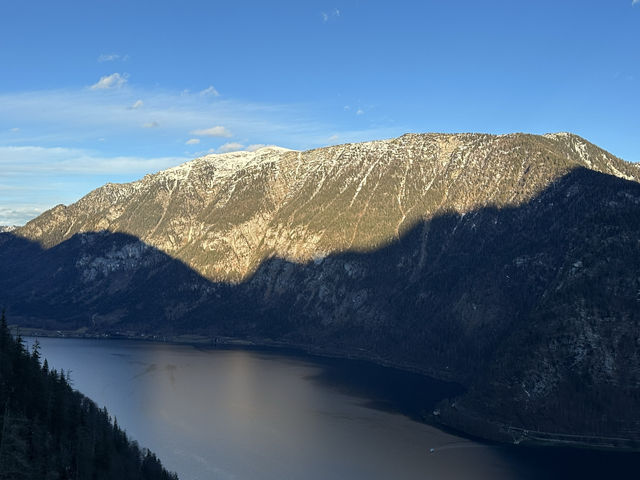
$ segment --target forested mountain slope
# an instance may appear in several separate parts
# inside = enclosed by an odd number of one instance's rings
[[[93,479],[142,480],[177,480],[177,476],[166,471],[153,453],[139,448],[110,418],[106,409],[99,409],[90,399],[72,389],[64,372],[50,371],[46,362],[41,365],[37,343],[31,353],[27,352],[20,338],[14,339],[10,336],[3,313],[0,323],[0,404],[2,408],[0,419],[0,479],[15,480]]]

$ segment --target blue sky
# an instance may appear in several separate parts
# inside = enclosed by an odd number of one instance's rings
[[[274,144],[297,149],[397,136],[407,132],[575,132],[626,160],[640,161],[640,0],[434,1],[196,1],[21,1],[0,2],[0,224],[20,224],[58,203],[69,204],[103,183],[128,181],[204,154]]]

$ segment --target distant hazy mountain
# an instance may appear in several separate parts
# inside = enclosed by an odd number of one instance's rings
[[[10,232],[14,231],[14,230],[19,227],[13,226],[4,226],[0,225],[0,233]]]
[[[640,169],[574,135],[562,133],[549,135],[413,134],[391,140],[335,146],[303,152],[274,148],[206,156],[128,184],[106,184],[70,206],[57,206],[14,232],[0,234],[0,300],[23,325],[94,332],[125,331],[149,334],[197,333],[273,340],[336,354],[363,357],[415,369],[463,383],[469,391],[441,414],[450,424],[491,436],[490,427],[473,427],[476,417],[499,424],[536,430],[640,439],[640,183]]]

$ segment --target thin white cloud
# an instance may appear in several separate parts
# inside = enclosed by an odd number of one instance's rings
[[[632,0],[632,6],[636,5],[636,4],[640,3],[640,0]]]
[[[228,138],[233,135],[223,126],[215,126],[209,128],[203,129],[199,129],[191,131],[191,134],[200,136],[215,137]]]
[[[121,174],[126,173],[143,174],[167,168],[185,162],[189,158],[181,157],[164,157],[106,156],[90,150],[59,147],[19,146],[0,146],[0,168],[5,176],[18,176],[55,173],[76,174],[109,174],[114,173]]]
[[[134,103],[131,107],[131,109],[136,109],[140,108],[144,106],[144,102],[141,100],[139,99],[134,102]]]
[[[11,131],[9,132],[16,133],[20,131],[21,130],[17,127],[15,127],[8,130]]]
[[[142,125],[143,128],[155,128],[159,127],[159,123],[156,121],[150,121],[152,122],[147,122]]]
[[[180,90],[172,91],[127,86],[126,88],[108,90],[109,95],[97,95],[89,89],[72,89],[0,93],[0,118],[10,118],[15,126],[19,126],[22,144],[50,146],[80,145],[86,148],[94,148],[97,138],[108,138],[108,149],[115,154],[126,154],[134,149],[151,151],[151,147],[159,154],[182,155],[181,147],[186,139],[206,136],[193,133],[185,139],[185,132],[194,132],[203,129],[212,134],[242,138],[245,145],[253,143],[268,143],[296,149],[305,149],[326,145],[328,136],[339,133],[341,142],[353,142],[392,137],[406,132],[408,128],[402,125],[369,127],[356,130],[314,118],[312,105],[267,104],[225,99],[204,103],[199,95],[182,95]],[[136,109],[129,108],[138,100],[144,98],[144,107]],[[141,126],[154,121],[162,128],[153,128],[151,124],[141,132]],[[223,127],[212,130],[203,127],[212,125]],[[356,113],[356,108],[351,105],[351,112]],[[9,124],[5,135],[9,136]]]
[[[99,81],[94,84],[89,88],[92,90],[98,90],[120,88],[126,84],[128,80],[128,74],[113,73],[113,74],[101,77]]]
[[[333,135],[331,135],[328,140],[331,142],[337,141],[340,138],[339,135],[335,134]]]
[[[116,60],[126,61],[130,58],[128,54],[122,55],[115,53],[112,53],[108,54],[100,54],[97,60],[101,63],[105,62],[118,61]]]
[[[247,152],[248,151],[252,152],[264,147],[269,146],[266,144],[252,144],[246,147]]]
[[[114,61],[120,58],[120,54],[111,53],[113,54],[101,54],[98,58],[98,62],[105,62]]]
[[[356,112],[356,115],[363,115],[364,113],[364,111],[363,110],[359,108]]]
[[[15,204],[10,207],[0,206],[0,226],[23,226],[29,219],[34,218],[42,213],[51,207],[50,205],[19,204]]]
[[[341,13],[339,9],[335,8],[333,10],[327,13],[328,12],[321,12],[321,17],[324,23],[325,23],[332,19],[333,18],[337,18],[341,16]]]
[[[196,138],[191,138],[184,143],[187,145],[195,145],[200,143],[200,139]]]
[[[212,96],[216,97],[220,96],[219,92],[211,84],[209,87],[205,89],[200,92],[200,95],[207,96]]]
[[[222,145],[218,148],[218,152],[223,153],[242,150],[245,148],[243,144],[235,142],[229,142]]]
[[[264,144],[251,144],[246,147],[243,143],[235,142],[227,142],[217,148],[209,148],[206,152],[202,152],[198,153],[198,155],[206,153],[208,154],[225,153],[238,151],[242,151],[253,152],[266,147],[272,147],[276,145]]]
[[[57,204],[63,203],[69,204],[108,181],[133,181],[148,173],[157,171],[181,164],[191,159],[183,157],[160,157],[110,156],[91,150],[57,147],[48,148],[37,146],[0,146],[0,171],[2,171],[2,184],[0,184],[0,197],[4,198],[0,206],[0,224],[20,225]]]

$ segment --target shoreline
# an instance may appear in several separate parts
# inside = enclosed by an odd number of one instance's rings
[[[126,333],[104,334],[70,331],[55,331],[11,325],[9,330],[17,331],[23,336],[33,337],[113,340],[125,340],[141,342],[191,346],[195,348],[212,349],[236,349],[267,350],[285,353],[304,355],[325,359],[333,359],[364,362],[382,367],[424,376],[443,382],[455,384],[466,390],[464,385],[447,372],[436,371],[391,361],[364,351],[356,353],[346,353],[342,351],[267,339],[228,337],[224,336],[209,337],[202,335],[139,335]],[[640,441],[622,437],[601,437],[586,435],[535,431],[492,422],[448,405],[426,415],[420,415],[419,421],[435,427],[473,440],[515,448],[547,448],[555,450],[590,450],[615,453],[636,454],[640,453]]]
[[[384,367],[429,377],[444,382],[453,383],[465,387],[459,378],[446,371],[428,369],[405,363],[392,361],[364,350],[348,353],[341,350],[296,343],[254,337],[246,338],[223,336],[210,337],[196,334],[171,335],[140,335],[124,333],[90,333],[74,331],[48,330],[10,325],[11,332],[15,332],[17,327],[22,336],[87,339],[121,340],[180,345],[187,345],[200,348],[234,348],[287,350],[317,357],[362,361]]]

